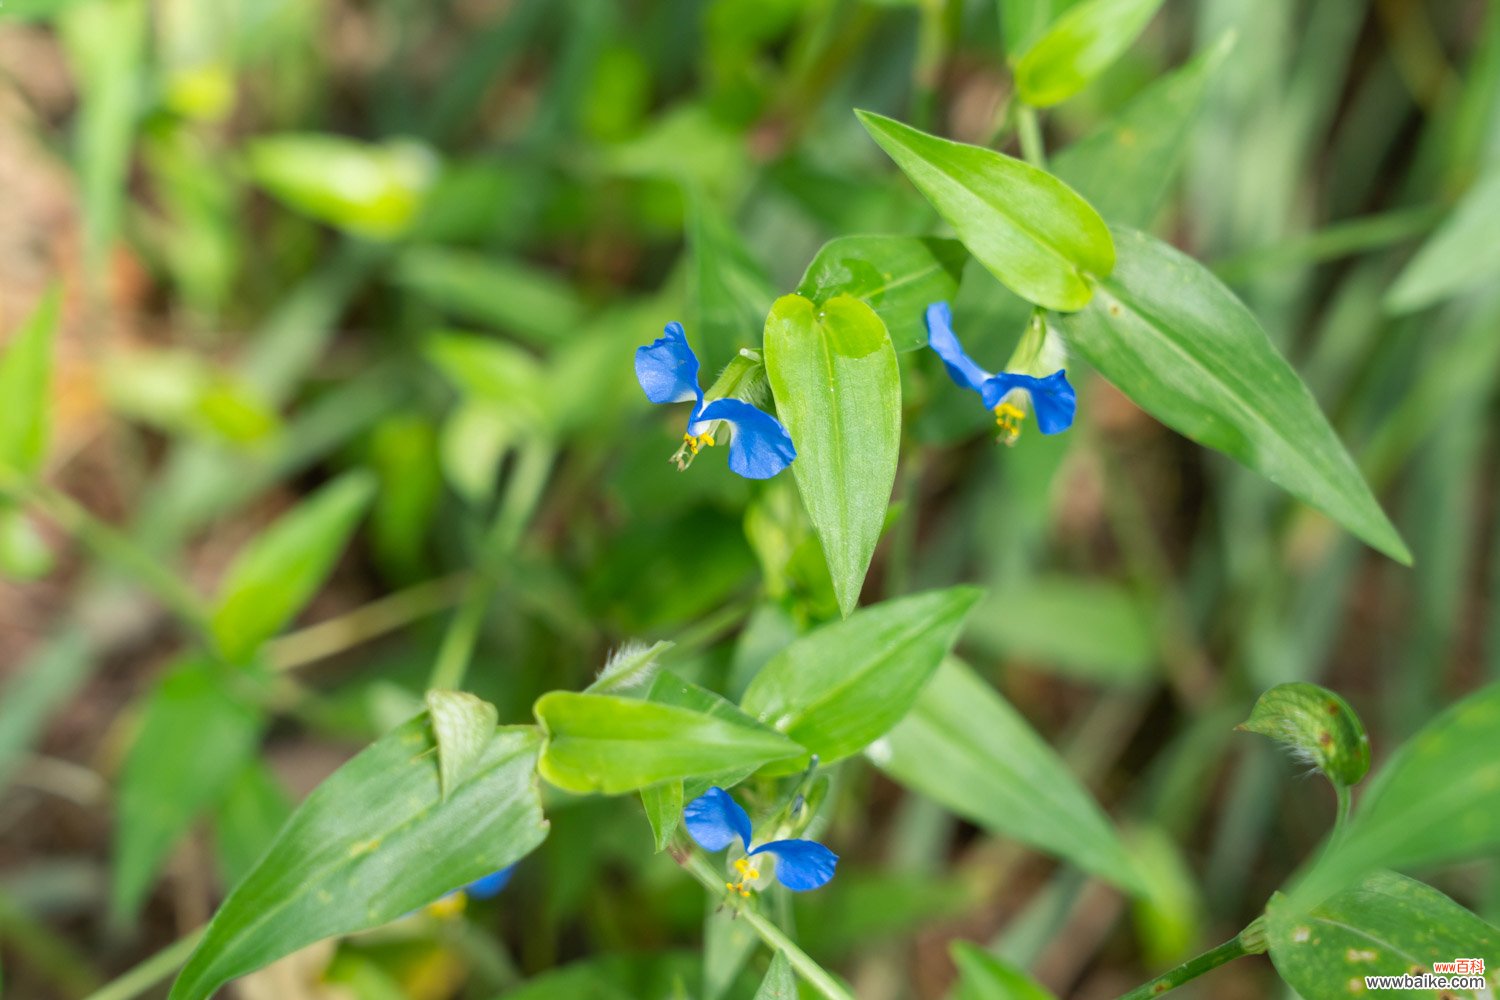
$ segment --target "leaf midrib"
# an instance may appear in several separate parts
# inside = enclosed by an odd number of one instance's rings
[[[263,909],[257,918],[242,926],[240,930],[226,939],[215,958],[204,966],[205,972],[211,972],[219,966],[229,946],[242,941],[259,930],[289,907],[307,897],[313,890],[313,886],[327,881],[328,877],[346,865],[355,863],[365,856],[351,857],[346,850],[341,853],[329,852],[332,859],[329,863],[318,869],[314,876],[299,880],[290,893]],[[376,834],[382,843],[391,835],[405,830],[440,803],[436,800],[405,816],[402,821]],[[469,785],[508,765],[523,751],[517,751],[507,755],[489,770],[473,776],[464,785]],[[204,973],[200,972],[197,980],[204,981]],[[204,942],[209,939],[205,933]]]
[[[1323,480],[1333,486],[1337,494],[1347,501],[1354,500],[1356,506],[1378,506],[1367,490],[1350,495],[1347,490],[1332,481],[1320,476],[1320,465],[1306,459],[1301,450],[1291,438],[1282,432],[1277,424],[1264,418],[1256,408],[1239,394],[1235,388],[1169,335],[1168,326],[1152,311],[1142,307],[1114,278],[1100,282],[1126,307],[1158,334],[1158,340],[1168,346],[1175,354],[1191,363],[1195,369],[1204,373],[1212,383],[1244,413],[1249,415],[1288,451],[1305,476],[1310,472],[1314,481]],[[1336,449],[1336,455],[1352,465],[1352,460],[1340,442]],[[1299,494],[1300,498],[1318,508],[1323,505]],[[1360,516],[1368,518],[1370,513],[1366,512]],[[1332,434],[1331,428],[1325,428]]]

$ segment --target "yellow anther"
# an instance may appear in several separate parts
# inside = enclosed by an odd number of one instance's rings
[[[1000,402],[993,410],[996,416],[996,423],[1000,430],[999,440],[1008,445],[1013,445],[1020,435],[1026,413],[1024,409],[1009,402]]]
[[[733,865],[740,878],[735,882],[726,882],[726,888],[733,892],[737,892],[744,897],[749,897],[751,894],[749,885],[760,878],[760,872],[745,858],[738,858]]]
[[[715,443],[713,437],[708,433],[705,433],[695,436],[691,434],[684,434],[684,445],[694,457],[697,455],[701,448],[706,447],[712,447]]]

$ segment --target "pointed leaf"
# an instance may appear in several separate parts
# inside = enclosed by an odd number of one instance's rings
[[[823,766],[858,752],[897,724],[909,710],[957,638],[963,619],[982,594],[976,588],[960,587],[893,600],[858,611],[849,618],[821,628],[786,647],[765,665],[749,686],[741,703],[744,710],[792,738],[820,758]],[[792,773],[808,765],[801,759],[769,765],[765,773]]]
[[[28,319],[4,346],[0,359],[0,434],[0,466],[25,475],[36,474],[45,455],[49,433],[50,396],[53,342],[60,310],[60,290],[54,286],[42,298]]]
[[[1016,60],[1014,71],[1018,95],[1022,101],[1036,107],[1046,107],[1064,101],[1085,87],[1128,48],[1153,17],[1164,0],[1085,0],[1059,17],[1036,42]]]
[[[1432,887],[1392,872],[1377,871],[1307,912],[1300,912],[1278,893],[1267,907],[1266,931],[1270,956],[1280,976],[1306,1000],[1338,1000],[1366,992],[1365,976],[1434,973],[1434,963],[1447,963],[1462,958],[1483,959],[1485,972],[1491,975],[1500,959],[1500,932]],[[1383,995],[1407,997],[1489,997],[1490,990],[1448,990],[1438,994],[1429,990],[1391,990]]]
[[[305,800],[253,871],[225,900],[173,987],[170,1000],[203,1000],[225,983],[323,938],[359,931],[389,922],[466,884],[515,863],[541,843],[547,833],[534,776],[539,736],[531,727],[504,728],[495,734],[468,781],[443,800],[434,736],[425,714],[395,729],[340,768]]]
[[[483,759],[484,752],[495,732],[498,722],[498,711],[495,706],[469,693],[458,691],[430,690],[426,694],[426,703],[438,751],[441,785],[444,796],[449,795],[466,781]]]
[[[557,691],[543,696],[535,705],[535,714],[549,737],[538,766],[543,777],[555,786],[576,793],[601,792],[615,795],[662,782],[743,767],[752,767],[802,754],[801,748],[773,730],[680,707],[629,698]]]
[[[123,922],[133,918],[170,852],[196,819],[226,795],[235,778],[255,754],[262,722],[259,712],[232,688],[226,670],[206,660],[186,660],[165,676],[146,702],[139,731],[125,759],[120,781],[115,863],[112,869],[111,906],[114,919]]]
[[[1305,385],[1277,351],[1251,312],[1202,265],[1166,244],[1135,230],[1115,227],[1119,263],[1113,276],[1103,281],[1089,309],[1059,319],[1069,345],[1147,412],[1191,439],[1230,455],[1336,520],[1377,549],[1406,564],[1412,557]]]
[[[904,720],[885,738],[870,747],[866,755],[892,778],[998,835],[1007,836],[1068,861],[1130,892],[1142,891],[1129,853],[1103,812],[1055,752],[998,693],[964,665],[951,658],[944,663]]]
[[[224,657],[236,662],[248,660],[262,643],[289,622],[313,596],[329,574],[374,495],[374,478],[363,472],[352,472],[324,487],[283,516],[249,544],[236,557],[225,574],[210,625]]]
[[[1004,284],[1029,301],[1056,310],[1078,310],[1088,303],[1093,293],[1086,276],[1108,276],[1114,265],[1114,250],[1108,228],[1093,207],[1060,180],[1031,165],[991,150],[941,139],[879,115],[857,111],[860,122],[949,224],[973,256]]]
[[[835,238],[824,244],[806,270],[796,292],[818,305],[839,294],[849,295],[869,305],[884,322],[897,352],[913,351],[927,344],[924,314],[929,303],[954,299],[968,254],[956,240],[900,236],[858,235]]]
[[[822,544],[841,610],[846,615],[857,605],[863,581],[883,526],[894,482],[900,440],[901,392],[898,362],[885,327],[868,305],[847,296],[836,296],[819,308],[797,294],[778,299],[766,321],[764,359],[777,410],[798,451],[791,468],[805,507]]]

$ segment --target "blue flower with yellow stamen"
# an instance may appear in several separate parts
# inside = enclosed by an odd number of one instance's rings
[[[661,404],[693,400],[683,444],[671,459],[684,470],[703,447],[715,445],[714,431],[721,422],[731,429],[729,464],[732,471],[748,479],[767,479],[777,474],[794,460],[797,453],[785,428],[775,417],[740,399],[725,397],[706,402],[699,381],[699,363],[687,340],[681,323],[667,323],[664,336],[635,352],[635,369],[638,381],[650,402]]]
[[[766,853],[776,859],[775,879],[792,891],[805,891],[821,887],[834,877],[838,856],[822,844],[807,839],[782,839],[751,848],[752,830],[748,815],[722,788],[714,787],[686,805],[683,814],[686,829],[694,841],[706,851],[722,850],[738,838],[746,852],[746,856],[734,862],[739,881],[726,883],[726,888],[748,898],[751,887],[762,875],[750,859]]]
[[[1038,426],[1043,434],[1055,434],[1067,430],[1073,422],[1076,408],[1076,395],[1062,368],[1042,377],[1014,370],[993,374],[981,368],[966,354],[952,328],[951,310],[947,302],[936,302],[927,307],[926,318],[930,346],[940,357],[954,383],[980,394],[985,407],[994,412],[1004,443],[1013,444],[1019,435],[1029,405],[1035,412]],[[1040,362],[1046,342],[1045,328],[1035,322],[1017,352],[1018,357],[1025,353],[1027,366]]]

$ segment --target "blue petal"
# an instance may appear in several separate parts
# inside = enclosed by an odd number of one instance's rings
[[[978,392],[991,375],[980,367],[965,353],[952,328],[951,312],[948,303],[944,301],[930,304],[926,312],[926,322],[929,334],[929,345],[942,359],[953,381],[960,386]]]
[[[1076,409],[1076,394],[1063,369],[1041,378],[1014,373],[1001,373],[987,380],[981,390],[985,405],[994,408],[1011,389],[1024,389],[1029,393],[1039,429],[1044,434],[1055,434],[1067,430],[1072,424]]]
[[[731,470],[743,477],[751,479],[766,479],[776,475],[795,459],[796,451],[788,433],[777,419],[749,403],[733,398],[711,400],[696,416],[695,422],[722,420],[733,426],[729,462]]]
[[[509,884],[516,866],[512,865],[470,883],[463,890],[470,896],[477,899],[488,899],[497,895]]]
[[[650,345],[638,348],[635,354],[635,369],[638,381],[650,401],[657,404],[693,400],[702,401],[702,391],[698,384],[699,362],[688,343],[681,323],[671,322],[665,328],[665,334]]]
[[[819,888],[834,877],[838,856],[826,847],[813,841],[801,839],[790,839],[770,842],[752,851],[752,855],[768,853],[777,857],[775,876],[784,886],[794,891],[804,891]]]
[[[691,837],[701,847],[709,851],[717,851],[726,847],[737,837],[748,851],[751,835],[751,825],[748,815],[722,788],[714,787],[686,805],[683,812],[684,824]]]

